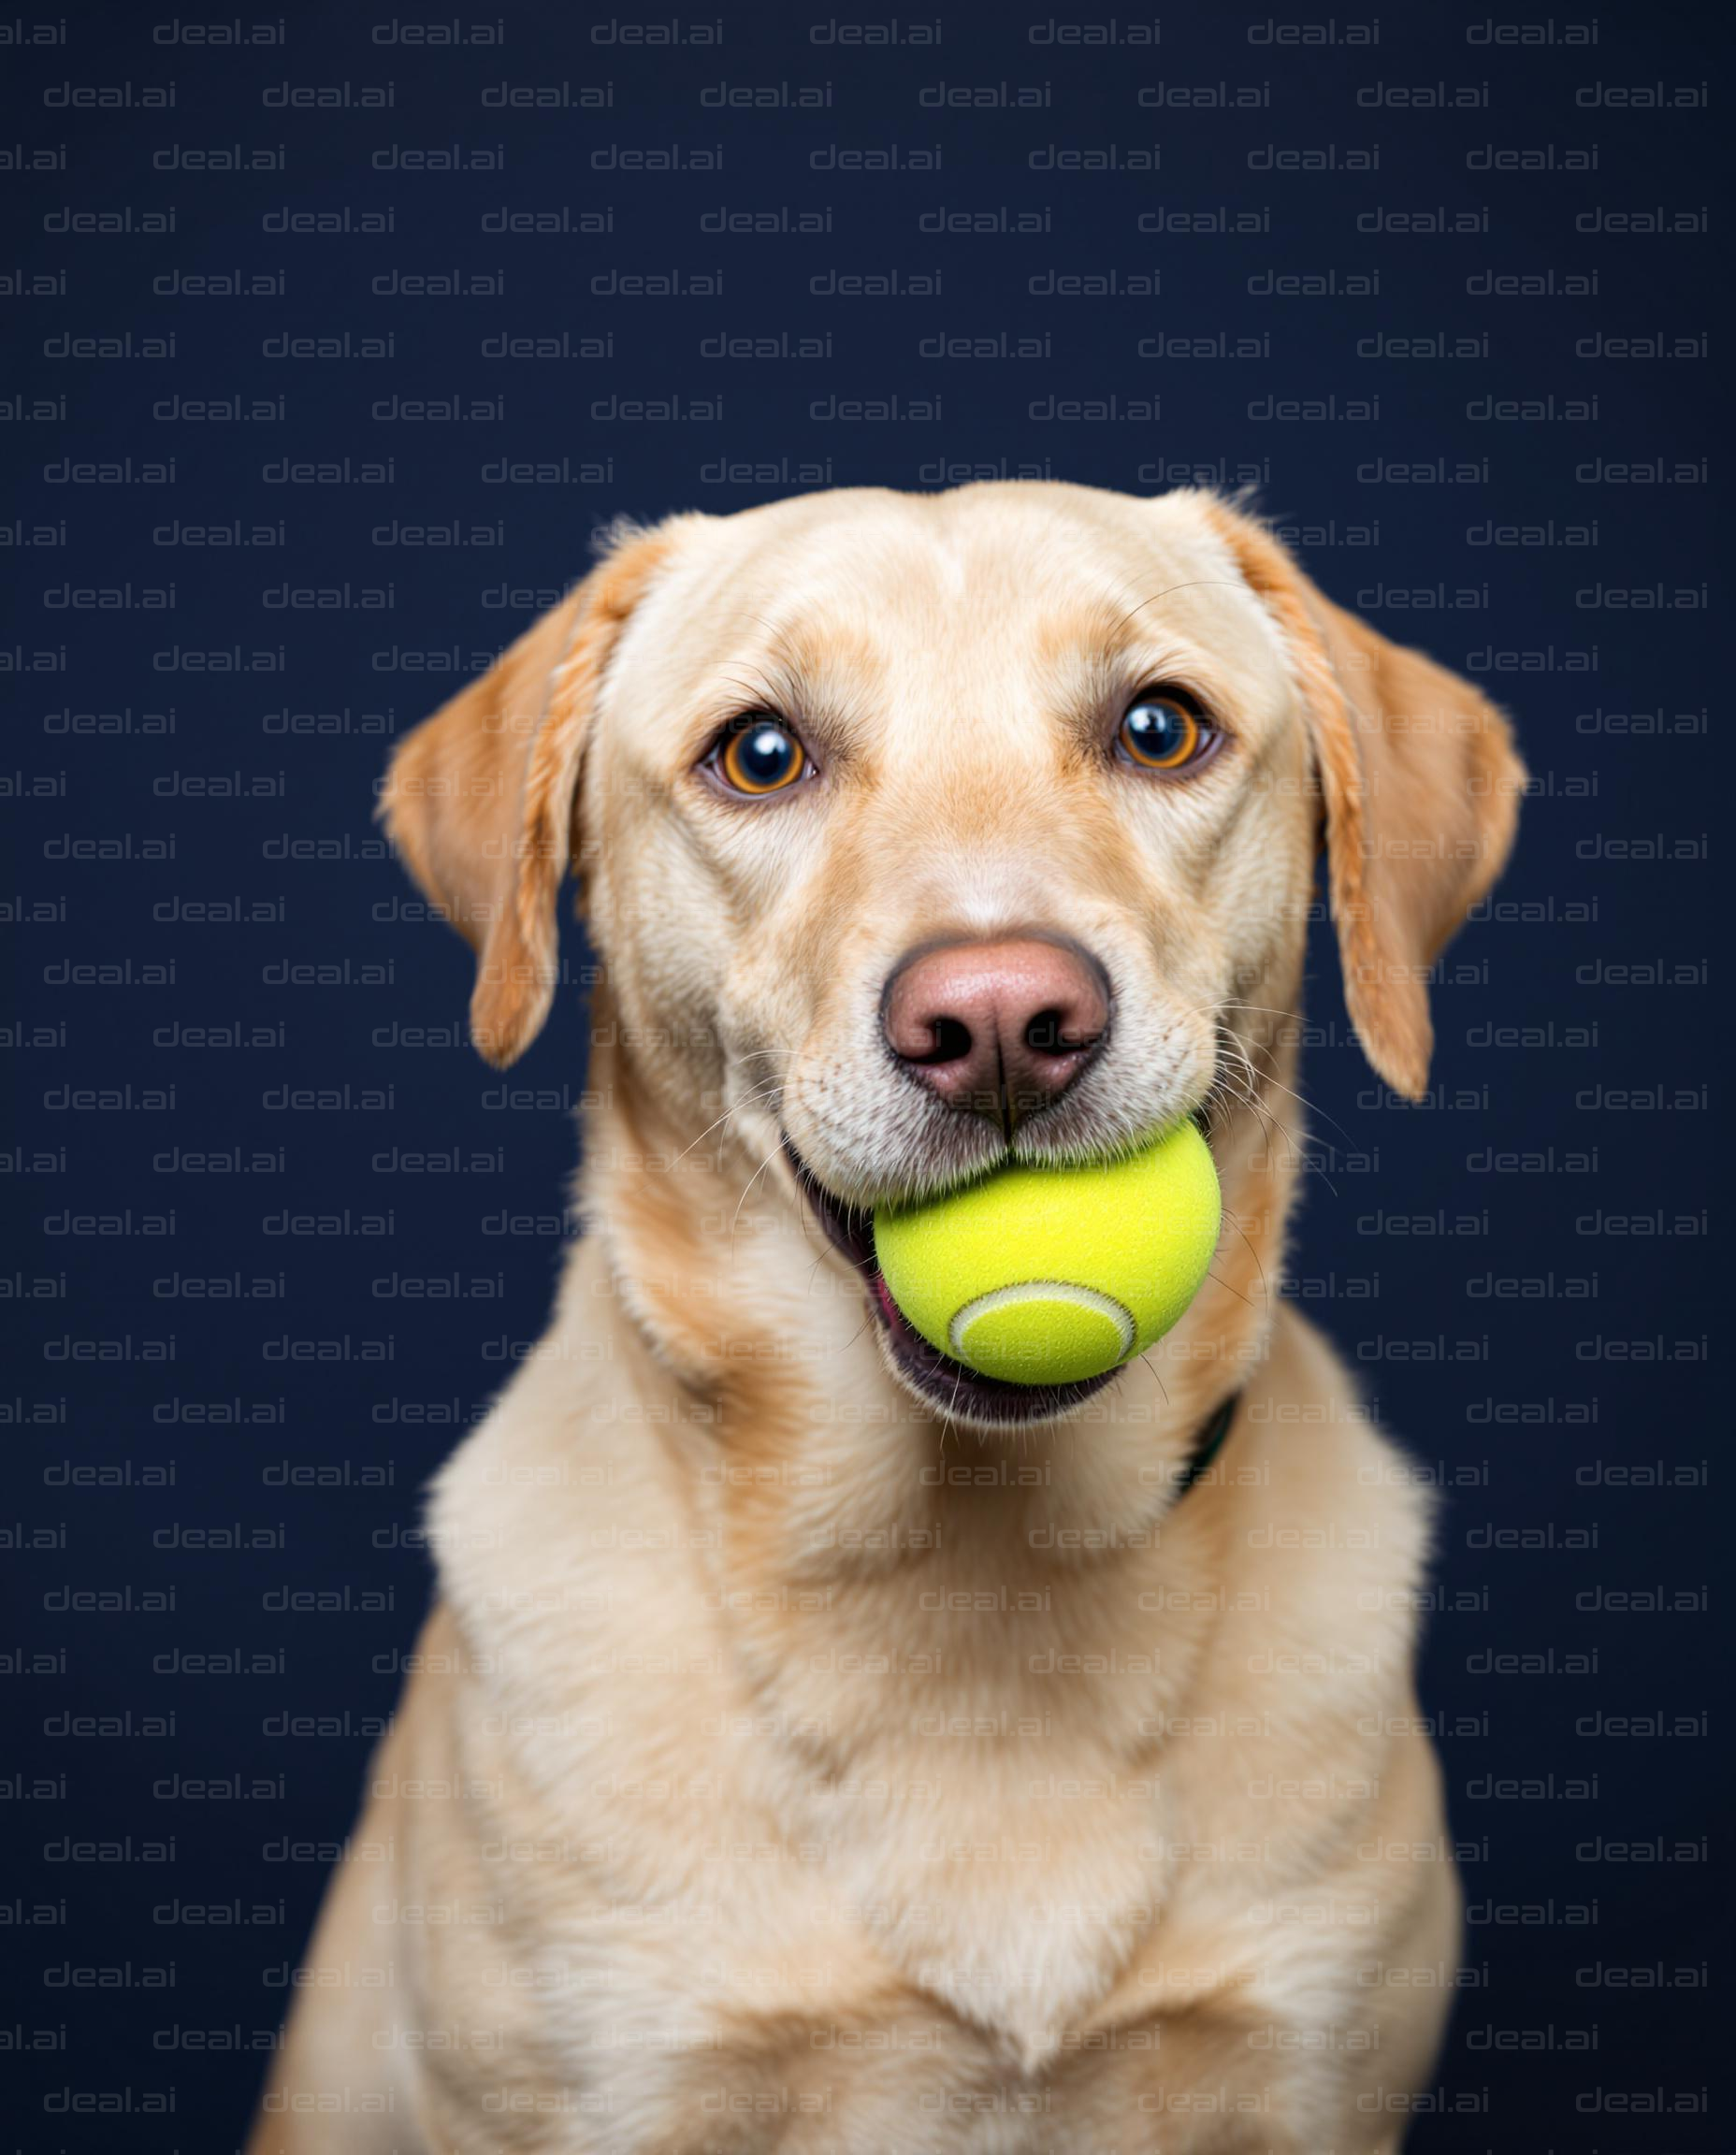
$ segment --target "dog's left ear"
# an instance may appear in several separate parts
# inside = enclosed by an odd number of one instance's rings
[[[393,756],[379,808],[395,847],[437,912],[463,934],[477,953],[478,970],[470,1008],[471,1038],[484,1058],[499,1068],[514,1061],[539,1034],[552,1003],[557,970],[557,893],[572,856],[573,818],[581,763],[596,698],[620,630],[691,518],[677,518],[618,541],[603,561],[499,658],[489,671],[407,736]]]
[[[1348,1008],[1371,1065],[1396,1091],[1413,1099],[1425,1092],[1433,1041],[1425,976],[1437,955],[1503,868],[1512,844],[1526,775],[1504,716],[1473,687],[1415,650],[1400,647],[1324,599],[1276,539],[1257,524],[1215,499],[1207,515],[1285,636],[1306,702],[1325,825],[1330,905],[1338,934]]]

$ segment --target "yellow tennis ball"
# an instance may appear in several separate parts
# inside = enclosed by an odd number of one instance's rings
[[[1209,1149],[1192,1121],[1180,1122],[1132,1157],[1084,1167],[1010,1166],[929,1204],[875,1212],[875,1255],[888,1288],[906,1320],[932,1346],[984,1376],[1034,1386],[1075,1382],[1103,1374],[1141,1352],[1179,1322],[1204,1280],[1220,1233],[1221,1193]]]

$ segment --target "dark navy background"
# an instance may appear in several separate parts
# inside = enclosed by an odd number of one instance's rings
[[[1718,1203],[1728,594],[1710,550],[1725,495],[1728,246],[1712,203],[1729,80],[1708,13],[1656,6],[1530,17],[1431,6],[1305,20],[1237,7],[1077,20],[1023,9],[899,17],[896,44],[846,43],[821,5],[718,16],[522,7],[409,26],[365,5],[195,20],[127,6],[7,22],[8,243],[6,915],[12,927],[5,1566],[7,2145],[21,2150],[233,2146],[428,1590],[418,1493],[544,1320],[586,1041],[578,991],[505,1081],[463,1045],[469,957],[419,906],[369,823],[387,749],[582,571],[600,523],[691,506],[720,513],[817,485],[899,486],[1026,472],[1135,491],[1251,481],[1329,594],[1476,678],[1513,712],[1534,781],[1514,866],[1437,987],[1437,1090],[1420,1109],[1386,1095],[1349,1041],[1328,939],[1316,939],[1305,1087],[1319,1108],[1293,1281],[1446,1497],[1422,1687],[1439,1728],[1471,1922],[1454,2036],[1412,2142],[1425,2150],[1728,2150],[1728,1829],[1714,1682],[1728,1656],[1727,1349],[1705,1284]]]

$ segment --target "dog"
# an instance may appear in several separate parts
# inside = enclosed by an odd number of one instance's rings
[[[548,1333],[437,1481],[428,1519],[439,1592],[317,1931],[251,2145],[253,2155],[562,2149],[622,2155],[1393,2150],[1431,2073],[1458,1960],[1459,1902],[1437,1765],[1412,1685],[1429,1504],[1326,1341],[1274,1294],[1302,1160],[1295,1084],[1304,947],[1321,862],[1351,1017],[1373,1070],[1400,1095],[1422,1094],[1430,1059],[1429,966],[1507,860],[1525,779],[1506,719],[1470,685],[1329,603],[1251,513],[1198,490],[1143,499],[1068,485],[1013,483],[922,495],[847,489],[616,532],[594,572],[395,753],[382,814],[410,875],[476,951],[472,1036],[496,1066],[530,1047],[556,992],[559,889],[572,870],[598,961],[575,1240]],[[1204,1290],[1160,1344],[1105,1381],[1049,1389],[981,1380],[918,1338],[876,1280],[873,1208],[952,1187],[996,1165],[1112,1157],[1187,1116],[1207,1133],[1223,1192],[1223,1232]]]

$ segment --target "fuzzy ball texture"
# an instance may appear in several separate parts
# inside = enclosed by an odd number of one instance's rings
[[[1221,1215],[1220,1191],[1210,1150],[1192,1121],[1177,1124],[1134,1156],[1080,1168],[1010,1166],[929,1204],[875,1213],[876,1259],[894,1301],[915,1330],[938,1350],[982,1375],[1014,1382],[1048,1385],[1078,1381],[1103,1374],[1138,1353],[1178,1323],[1202,1284],[1217,1243]]]

